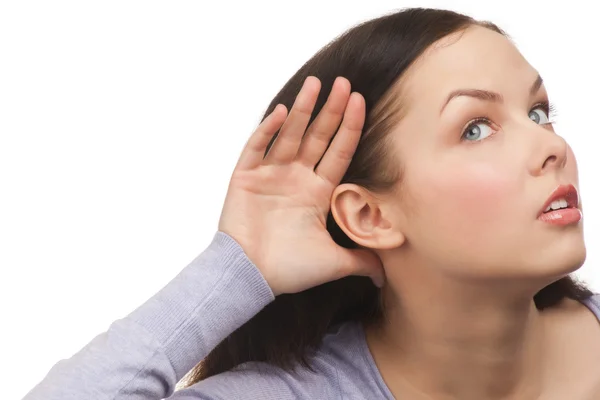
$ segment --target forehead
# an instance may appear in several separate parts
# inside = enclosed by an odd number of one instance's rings
[[[451,91],[460,88],[472,88],[490,90],[501,92],[515,88],[527,90],[537,76],[537,72],[527,61],[512,42],[502,34],[480,26],[472,26],[463,31],[452,34],[433,44],[411,67],[402,83],[404,93],[409,99],[411,104],[427,101],[439,101]]]

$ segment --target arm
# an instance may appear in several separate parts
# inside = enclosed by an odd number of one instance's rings
[[[82,399],[107,400],[160,399],[172,394],[176,383],[221,341],[255,315],[279,294],[300,292],[315,286],[350,275],[368,276],[380,285],[385,278],[378,255],[364,249],[347,249],[334,242],[325,225],[334,189],[340,182],[360,139],[365,117],[365,100],[357,93],[350,93],[350,83],[344,78],[336,79],[329,97],[316,118],[307,129],[321,86],[317,78],[308,76],[288,115],[287,108],[280,104],[265,118],[247,142],[232,176],[219,223],[219,230],[211,246],[157,294],[128,316],[112,324],[107,332],[98,336],[76,355],[55,365],[44,380],[27,395],[24,400],[59,400]],[[220,380],[213,379],[211,384],[204,382],[194,388],[201,399],[215,399],[209,392],[222,392],[227,385],[215,390]],[[184,390],[173,396],[183,400],[190,397],[190,391]],[[244,378],[241,387],[245,397],[258,398],[245,390]],[[277,133],[277,139],[269,146]]]
[[[209,247],[196,258],[159,292],[126,317],[112,323],[108,331],[99,335],[75,355],[54,365],[45,378],[25,396],[24,400],[79,400],[84,399],[105,400],[162,399],[171,395],[177,382],[221,341],[251,318],[275,297],[261,274],[246,256],[240,246],[228,235],[218,231]]]

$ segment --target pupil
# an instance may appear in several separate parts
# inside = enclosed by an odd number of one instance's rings
[[[470,136],[472,137],[476,137],[480,135],[481,131],[479,127],[477,126],[473,126],[470,131]]]
[[[540,119],[539,115],[537,113],[533,113],[533,111],[530,115],[530,119],[537,123],[539,123]]]

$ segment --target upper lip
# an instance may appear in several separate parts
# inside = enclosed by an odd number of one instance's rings
[[[543,214],[547,208],[551,205],[552,202],[561,199],[567,200],[568,208],[578,208],[579,199],[577,190],[574,185],[570,184],[568,185],[561,185],[556,188],[552,193],[541,209],[539,215]]]

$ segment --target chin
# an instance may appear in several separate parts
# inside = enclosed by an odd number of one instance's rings
[[[545,251],[544,253],[539,254],[538,259],[534,262],[535,266],[533,269],[541,277],[545,277],[556,280],[568,275],[578,270],[585,262],[587,253],[584,241],[581,239],[571,241],[567,240],[556,243],[554,247]]]
[[[524,264],[529,266],[528,270],[532,275],[536,275],[543,279],[544,277],[551,278],[559,278],[567,275],[579,269],[583,264],[586,258],[586,249],[583,231],[583,227],[581,223],[567,227],[563,227],[556,229],[553,227],[547,227],[542,234],[536,233],[527,244],[528,249],[521,253],[524,257]]]

